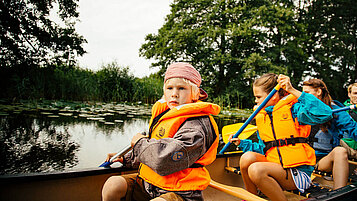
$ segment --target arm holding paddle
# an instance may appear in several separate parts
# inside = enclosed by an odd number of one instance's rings
[[[125,154],[132,150],[132,149],[137,142],[138,141],[142,138],[147,137],[145,132],[141,133],[138,133],[135,135],[133,137],[130,145],[128,145],[122,149],[122,150],[117,153],[109,153],[104,163],[99,166],[100,167],[110,167],[111,164],[117,162],[119,162],[123,164],[123,166],[125,161],[124,158]],[[130,155],[128,155],[127,158],[130,158]],[[136,165],[131,165],[134,166]]]
[[[248,125],[255,117],[260,111],[260,110],[264,108],[265,106],[275,94],[280,88],[280,86],[279,84],[275,86],[275,87],[267,96],[263,101],[253,113],[245,122],[241,128],[234,134],[232,138],[237,138],[243,131]],[[230,146],[231,142],[229,142],[220,150],[219,154],[224,154],[224,151]]]
[[[290,82],[290,78],[284,75],[279,75],[278,79],[278,83],[271,92],[267,95],[265,99],[261,100],[257,100],[262,98],[260,97],[262,96],[256,96],[255,103],[261,102],[260,103],[257,108],[253,113],[246,121],[242,127],[237,131],[237,133],[232,136],[231,139],[237,138],[243,131],[247,126],[255,117],[266,105],[272,98],[275,99],[277,98],[273,98],[278,90],[282,87],[286,89],[287,87],[288,92],[291,93],[296,96],[300,96],[302,94],[294,88],[293,88]],[[218,153],[223,154],[226,149],[228,148],[231,143],[232,142],[228,142],[221,150],[221,151]]]

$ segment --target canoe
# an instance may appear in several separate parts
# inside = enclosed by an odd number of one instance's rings
[[[62,172],[39,173],[16,175],[4,175],[0,176],[0,200],[9,201],[25,200],[30,201],[84,201],[96,201],[101,200],[101,189],[107,178],[113,175],[121,175],[136,172],[135,170],[120,167],[114,168],[96,168]],[[212,180],[209,187],[203,193],[206,201],[221,200],[266,200],[266,197],[259,197],[251,194],[243,189],[243,182],[241,176],[235,173],[230,168],[237,167],[241,153],[230,153],[232,154],[217,155],[217,159],[212,164],[207,167],[211,175]],[[350,183],[349,185],[335,191],[330,191],[321,195],[317,198],[308,198],[289,192],[285,192],[289,200],[338,200],[351,200],[357,196],[357,183]],[[317,177],[314,181],[326,186],[323,178]],[[357,166],[353,163],[351,169]]]

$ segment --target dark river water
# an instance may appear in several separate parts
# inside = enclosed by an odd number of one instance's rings
[[[11,174],[58,171],[72,170],[98,167],[105,159],[108,153],[113,152],[117,152],[130,143],[132,136],[139,132],[147,131],[150,117],[150,108],[139,114],[132,114],[125,112],[102,113],[98,116],[87,115],[82,113],[63,113],[59,112],[55,113],[39,112],[27,112],[23,111],[6,115],[0,115],[0,174]],[[222,126],[237,122],[242,122],[242,119],[227,119],[215,117],[221,132]]]

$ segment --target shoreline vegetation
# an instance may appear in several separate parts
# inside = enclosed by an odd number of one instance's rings
[[[101,122],[105,122],[103,117],[114,115],[114,114],[125,115],[129,117],[140,116],[150,116],[152,104],[150,104],[139,102],[134,103],[124,102],[120,103],[116,102],[83,101],[46,100],[42,99],[38,100],[18,100],[14,102],[3,99],[0,99],[0,116],[16,115],[24,112],[31,113],[39,113],[54,118],[62,116],[72,116],[75,118],[81,117],[90,120],[95,120]],[[219,115],[215,115],[219,118],[226,119],[240,118],[244,120],[250,116],[253,111],[250,109],[242,109],[223,107]]]
[[[0,78],[2,86],[7,86],[0,89],[0,99],[3,102],[15,103],[27,102],[27,104],[34,104],[29,108],[36,107],[36,103],[40,106],[51,100],[58,102],[51,105],[54,107],[58,107],[66,102],[71,107],[80,107],[80,104],[87,104],[91,105],[101,103],[125,103],[129,105],[148,105],[153,104],[162,97],[163,77],[158,73],[142,78],[137,78],[131,73],[129,67],[121,66],[115,61],[105,65],[104,64],[100,70],[96,72],[78,67],[61,65],[53,65],[45,67],[35,67],[26,69],[16,68],[0,68]],[[232,91],[232,93],[223,94],[216,97],[210,94],[208,101],[218,104],[225,110],[230,110],[222,114],[244,113],[235,111],[234,107],[239,109],[246,108],[251,108],[253,101],[247,101],[253,98],[251,93],[240,93],[236,91]],[[208,86],[202,86],[209,94],[213,89]]]

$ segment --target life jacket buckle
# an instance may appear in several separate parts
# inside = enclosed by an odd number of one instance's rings
[[[278,142],[278,146],[281,146],[288,145],[287,139],[286,138],[284,139],[279,139]]]
[[[295,142],[296,143],[293,135],[291,135],[290,138],[292,139],[291,142],[292,145],[295,146]]]

